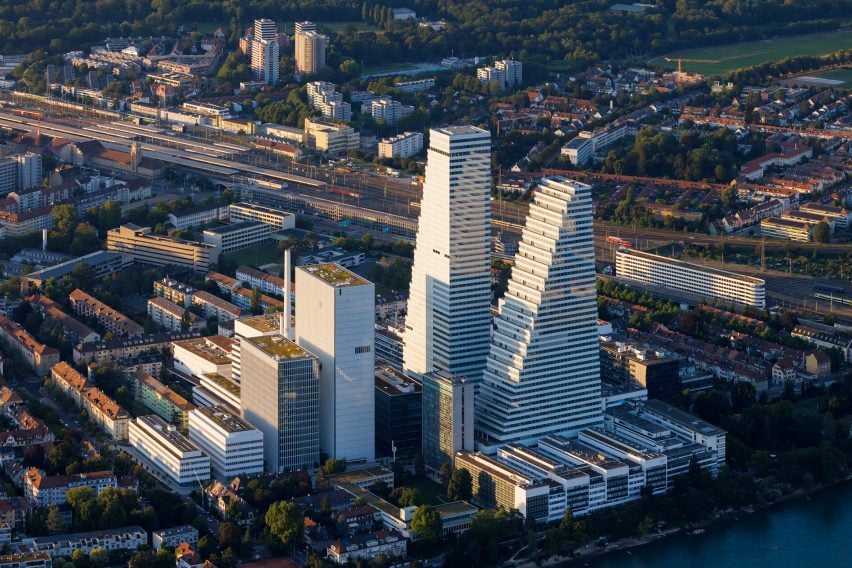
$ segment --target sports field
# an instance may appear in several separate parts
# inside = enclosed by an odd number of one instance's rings
[[[374,26],[361,22],[333,21],[317,21],[315,23],[319,31],[327,33],[335,33],[340,31],[347,26],[353,27],[356,31],[361,32],[371,31],[377,33],[382,33],[382,30]]]
[[[739,69],[802,55],[821,55],[844,49],[852,49],[852,31],[840,31],[789,37],[780,37],[774,39],[723,45],[678,51],[648,61],[666,69],[677,69],[677,63],[674,59],[683,58],[682,71],[711,75],[723,75]],[[689,59],[701,61],[686,61]]]
[[[847,67],[845,68],[835,69],[823,72],[816,72],[808,73],[808,75],[821,79],[826,79],[832,81],[840,81],[844,87],[852,87],[852,67]]]

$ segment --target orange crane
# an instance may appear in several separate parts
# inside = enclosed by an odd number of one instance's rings
[[[720,60],[707,59],[689,58],[676,58],[664,57],[665,61],[669,62],[676,61],[678,65],[676,79],[677,82],[681,82],[683,77],[682,66],[682,62],[695,63],[719,63]]]

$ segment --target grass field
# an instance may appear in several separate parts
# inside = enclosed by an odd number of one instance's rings
[[[779,61],[786,58],[803,55],[821,55],[844,49],[852,48],[852,31],[840,31],[792,37],[785,37],[759,41],[731,44],[678,51],[648,61],[667,69],[677,69],[677,61],[666,61],[667,58],[701,59],[705,62],[683,62],[682,67],[684,72],[694,72],[706,75],[723,75],[742,68],[754,66],[766,62]]]
[[[835,80],[844,82],[844,86],[848,87],[852,86],[852,68],[848,67],[846,68],[836,69],[824,72],[809,73],[806,75],[810,76],[825,79]]]
[[[253,266],[261,266],[265,264],[276,263],[280,263],[282,255],[279,250],[276,242],[272,242],[229,253],[224,255],[226,259],[231,260],[239,264],[245,264]]]
[[[383,33],[383,31],[376,27],[362,22],[330,21],[317,21],[316,24],[319,31],[329,33],[334,33],[338,32],[347,26],[351,26],[360,32],[371,31],[377,33]]]

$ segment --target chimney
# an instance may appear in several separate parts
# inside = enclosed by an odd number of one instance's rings
[[[48,231],[46,228],[42,230],[42,250],[46,252],[48,236]]]
[[[284,303],[284,310],[282,316],[280,330],[280,334],[290,340],[293,340],[291,320],[292,316],[291,299],[291,252],[289,248],[285,250],[283,272],[284,270],[284,289],[283,293]]]

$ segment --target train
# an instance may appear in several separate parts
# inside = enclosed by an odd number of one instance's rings
[[[330,190],[331,192],[342,196],[351,197],[359,200],[362,198],[361,194],[344,189],[335,187],[332,187]]]
[[[821,293],[815,293],[814,297],[818,299],[852,306],[852,299],[847,297],[837,296]]]
[[[613,236],[606,237],[606,242],[609,243],[628,248],[632,248],[633,244],[630,241]]]
[[[830,292],[834,293],[843,294],[846,292],[843,287],[831,285],[817,283],[812,286],[816,290],[824,292]]]

